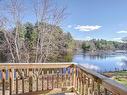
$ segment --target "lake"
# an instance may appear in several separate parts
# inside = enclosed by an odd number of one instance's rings
[[[79,53],[74,55],[73,58],[73,62],[75,62],[84,66],[87,68],[100,72],[114,71],[119,70],[127,70],[127,51],[123,51],[119,50],[120,51],[115,51],[111,52],[113,51],[107,52],[101,52],[93,54],[85,53]]]

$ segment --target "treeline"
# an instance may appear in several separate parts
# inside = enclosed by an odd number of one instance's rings
[[[95,40],[97,39],[93,39],[89,41],[83,41],[82,45],[82,49],[85,51],[91,51],[104,50],[126,50],[127,48],[127,44],[125,43],[113,41],[109,41],[101,39]]]
[[[72,53],[73,51],[74,45],[74,41],[70,33],[65,33],[59,26],[55,26],[44,23],[40,23],[39,26],[36,24],[35,25],[29,22],[24,24],[20,27],[19,38],[16,40],[20,39],[18,45],[21,45],[20,51],[20,56],[22,60],[21,62],[25,62],[25,60],[28,60],[28,62],[34,62],[36,58],[36,53],[38,52],[38,53],[37,57],[42,56],[42,58],[40,62],[49,62],[62,61],[66,61],[70,60],[66,57],[68,53]],[[16,56],[16,53],[14,49],[16,48],[14,42],[15,40],[13,38],[16,34],[16,28],[15,28],[13,29],[12,29],[5,34],[4,30],[2,31],[0,31],[0,37],[1,57],[1,61],[6,61],[11,62],[10,58],[11,59],[12,59],[10,55],[11,53],[9,49],[10,48],[7,42],[7,39],[9,39],[9,43],[11,44],[13,54]],[[37,27],[46,27],[47,31],[42,31],[44,32],[40,35],[38,35],[39,31]],[[51,26],[53,28],[52,31],[50,30]],[[37,44],[40,43],[42,43],[38,46],[37,48]],[[27,59],[24,58],[28,58],[24,56],[29,56],[29,58]],[[41,39],[39,40],[37,39],[41,37]],[[65,60],[62,58],[65,57]],[[37,60],[38,61],[39,57]],[[38,51],[37,50],[38,47]]]

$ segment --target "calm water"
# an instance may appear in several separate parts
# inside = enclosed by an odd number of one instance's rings
[[[109,52],[103,53],[105,52],[101,53],[103,52],[96,54],[93,55],[84,53],[75,54],[73,57],[73,62],[75,62],[84,66],[87,68],[98,71],[99,72],[111,71],[120,70],[127,70],[127,51],[117,51],[113,52]]]

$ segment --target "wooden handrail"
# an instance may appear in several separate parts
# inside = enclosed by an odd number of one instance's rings
[[[40,68],[38,67],[43,68],[41,67],[46,68],[62,68],[67,67],[73,64],[72,62],[68,63],[70,62],[66,63],[0,63],[0,69],[4,69],[13,68],[14,69],[25,68],[23,69],[28,68]]]
[[[85,75],[86,73],[86,77],[93,79],[97,82],[99,82],[99,83],[105,90],[110,92],[114,95],[127,95],[127,88],[121,84],[117,82],[102,75],[94,71],[88,69],[80,65],[77,65],[77,69],[78,67]],[[107,95],[109,94],[104,94]]]
[[[88,69],[80,65],[73,63],[1,63],[0,66],[0,76],[1,74],[0,81],[0,95],[11,95],[20,94],[41,92],[42,93],[46,91],[57,89],[65,89],[71,88],[71,91],[75,91],[76,92],[80,95],[127,95],[127,88],[120,84],[98,73]]]

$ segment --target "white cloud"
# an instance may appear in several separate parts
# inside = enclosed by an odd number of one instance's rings
[[[74,28],[77,30],[82,31],[91,31],[96,30],[102,27],[102,26],[97,25],[93,26],[88,25],[84,26],[78,25]]]
[[[114,38],[111,40],[115,41],[122,42],[122,38],[117,37],[119,38]]]
[[[127,31],[119,31],[116,33],[127,33]]]
[[[66,27],[71,28],[72,28],[72,25],[69,25]]]

